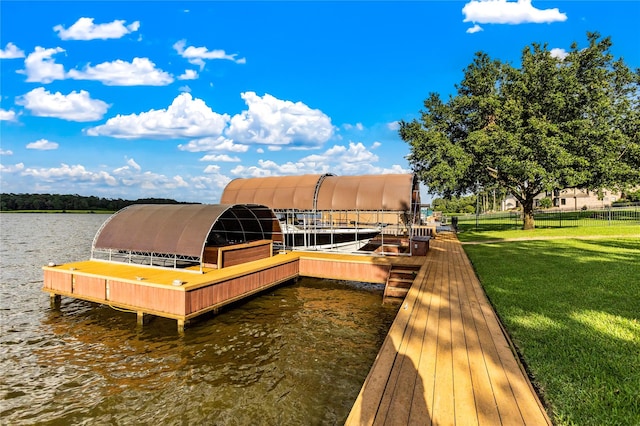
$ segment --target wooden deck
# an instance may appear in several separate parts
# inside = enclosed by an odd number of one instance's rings
[[[44,273],[43,291],[50,294],[52,306],[58,306],[62,296],[85,300],[135,312],[140,324],[144,324],[144,316],[149,314],[178,320],[178,330],[183,331],[186,322],[198,316],[285,282],[304,276],[333,279],[363,281],[382,284],[386,282],[392,265],[424,264],[424,257],[354,255],[316,252],[287,252],[221,268],[226,262],[219,257],[215,267],[176,269],[98,260],[90,260],[43,267]],[[231,264],[237,259],[231,257]]]
[[[466,255],[454,234],[444,233],[431,241],[431,248],[425,262],[405,299],[345,424],[352,425],[550,425],[550,420],[513,352],[510,343],[484,293]]]

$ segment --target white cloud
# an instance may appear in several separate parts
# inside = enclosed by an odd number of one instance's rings
[[[261,97],[254,92],[246,92],[241,95],[249,109],[233,117],[226,133],[227,136],[241,143],[250,144],[283,145],[310,147],[316,147],[321,145],[333,135],[334,131],[330,118],[319,110],[310,108],[301,102],[284,101],[267,94]]]
[[[344,124],[343,127],[347,130],[356,130],[360,131],[364,130],[364,127],[362,123],[356,123],[355,125],[349,124]]]
[[[335,173],[339,175],[375,174],[396,173],[409,173],[409,171],[396,164],[386,168],[378,166],[379,157],[371,152],[361,142],[355,143],[350,141],[349,146],[335,145],[321,154],[315,154],[307,156],[296,161],[289,161],[283,164],[278,164],[271,160],[259,160],[257,165],[251,166],[239,165],[232,169],[231,173],[236,176],[249,177],[256,177],[303,174],[308,173]]]
[[[205,194],[213,189],[217,189],[221,190],[225,188],[231,180],[230,178],[212,169],[207,172],[207,176],[203,176],[195,177],[191,179],[191,183],[194,189],[196,189],[202,197],[202,190],[205,190]],[[221,195],[221,191],[215,191],[218,192],[218,196]]]
[[[568,56],[568,52],[564,49],[560,48],[552,48],[550,51],[550,56],[558,59],[563,60]]]
[[[145,196],[149,196],[148,190],[155,195],[170,196],[167,191],[173,190],[179,188],[186,188],[190,185],[182,176],[178,175],[171,177],[149,171],[143,171],[140,165],[132,158],[127,160],[126,165],[115,169],[112,172],[118,180],[119,185],[129,188],[138,188],[145,191]]]
[[[16,104],[21,105],[28,109],[36,116],[61,118],[65,120],[81,122],[100,120],[104,115],[109,107],[108,104],[100,100],[91,98],[89,93],[83,90],[78,93],[74,91],[67,95],[57,92],[53,94],[48,91],[43,87],[39,87],[16,99]]]
[[[220,162],[241,162],[240,158],[236,156],[234,157],[224,154],[217,155],[213,154],[209,154],[204,156],[198,161]]]
[[[200,67],[200,69],[204,68],[205,63],[204,60],[213,60],[217,59],[230,60],[236,63],[242,64],[246,63],[246,58],[237,58],[237,54],[228,54],[223,50],[218,49],[209,51],[207,47],[198,47],[190,46],[185,48],[186,44],[186,40],[180,40],[173,45],[173,47],[177,52],[181,56],[186,59],[191,63]]]
[[[392,121],[394,122],[387,123],[386,126],[388,130],[394,131],[398,131],[400,128],[400,123],[397,121]]]
[[[184,73],[176,78],[180,80],[193,80],[198,78],[198,72],[194,70],[188,69],[186,69]]]
[[[141,171],[141,166],[137,164],[133,158],[132,158],[127,161],[128,166],[129,166],[135,170],[140,171]]]
[[[188,85],[180,86],[178,90],[181,92],[191,93],[192,90],[191,89]]]
[[[148,171],[143,173],[133,174],[121,179],[122,184],[128,187],[137,187],[146,191],[169,190],[180,188],[185,188],[189,186],[185,179],[178,175],[170,177]]]
[[[484,30],[480,25],[476,24],[472,27],[467,29],[466,32],[470,34],[476,33],[479,32],[484,31]]]
[[[55,168],[42,168],[38,169],[32,168],[28,168],[23,171],[23,175],[28,176],[47,181],[62,181],[70,179],[77,182],[85,182],[104,183],[110,186],[114,186],[117,185],[117,179],[105,171],[92,172],[87,170],[83,165],[74,165],[70,166],[62,162],[61,167]]]
[[[167,109],[157,110],[152,110],[138,114],[120,115],[109,119],[105,124],[88,129],[87,134],[91,136],[107,136],[126,139],[147,138],[169,139],[174,138],[183,138],[216,137],[221,135],[229,119],[228,115],[215,113],[200,99],[194,98],[188,93],[180,93]]]
[[[376,149],[382,145],[381,142],[377,141],[376,141],[371,145],[371,149]]]
[[[221,169],[220,166],[216,165],[208,165],[204,170],[203,172],[206,173],[219,173]]]
[[[249,146],[240,144],[236,144],[233,140],[220,136],[217,137],[210,137],[192,140],[187,145],[178,145],[179,150],[191,152],[201,152],[222,151],[242,153],[248,151]]]
[[[16,121],[17,117],[16,113],[12,110],[5,110],[1,108],[0,109],[0,121]]]
[[[118,39],[129,33],[137,31],[140,25],[139,20],[125,26],[125,20],[114,20],[113,22],[101,24],[94,24],[94,18],[81,17],[70,27],[66,29],[61,25],[57,25],[53,28],[62,40],[78,40],[109,39]]]
[[[315,168],[319,168],[323,170],[333,167],[338,167],[342,170],[344,174],[355,174],[361,171],[363,172],[371,170],[372,164],[379,161],[379,157],[370,151],[360,142],[357,143],[349,142],[349,146],[335,145],[322,154],[316,154],[305,157],[301,161]]]
[[[65,52],[65,50],[59,47],[47,49],[37,46],[34,51],[28,55],[24,62],[26,69],[18,72],[27,76],[26,82],[32,82],[49,83],[55,80],[62,80],[66,77],[63,65],[56,63],[52,56],[58,53]]]
[[[0,172],[5,173],[17,173],[23,171],[25,167],[23,163],[18,163],[14,165],[5,165],[1,163],[0,164]]]
[[[272,161],[259,160],[259,166],[250,166],[248,167],[239,165],[230,171],[234,175],[244,177],[261,177],[298,174],[299,167],[290,162],[280,166]],[[284,171],[288,171],[288,173]]]
[[[567,15],[560,12],[558,8],[548,9],[538,9],[532,6],[531,0],[519,0],[515,1],[501,0],[472,0],[463,7],[462,12],[465,17],[463,22],[469,22],[485,24],[510,24],[562,22],[567,19]]]
[[[166,86],[174,81],[173,77],[168,73],[157,68],[155,64],[147,58],[140,58],[136,57],[130,62],[119,60],[99,64],[94,67],[89,64],[85,66],[83,70],[72,69],[67,73],[67,77],[78,80],[92,80],[99,81],[108,86],[136,86],[140,85],[153,86]]]
[[[0,155],[9,156],[13,155],[13,151],[9,150],[4,150],[0,148]]]
[[[53,150],[58,149],[59,145],[58,143],[49,141],[45,139],[40,139],[40,140],[27,144],[26,147],[27,149],[42,150]]]
[[[4,50],[0,49],[0,59],[12,59],[21,58],[25,57],[25,53],[14,44],[10,42],[8,42]]]

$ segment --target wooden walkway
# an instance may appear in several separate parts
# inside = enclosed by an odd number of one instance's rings
[[[404,301],[346,422],[349,425],[551,425],[549,418],[515,356],[498,320],[483,291],[468,259],[455,235],[450,233],[443,233],[433,240],[425,262]]]

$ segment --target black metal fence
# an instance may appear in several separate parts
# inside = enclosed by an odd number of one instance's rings
[[[600,226],[617,226],[640,225],[640,206],[618,207],[599,209],[569,211],[563,210],[541,210],[534,212],[534,219],[536,228],[554,228]],[[458,228],[462,230],[466,229],[480,231],[484,230],[509,229],[523,229],[523,217],[522,212],[508,212],[488,213],[457,216]],[[450,222],[451,216],[444,220]]]

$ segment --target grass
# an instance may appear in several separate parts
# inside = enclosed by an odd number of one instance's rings
[[[640,425],[640,237],[610,237],[595,239],[563,239],[505,242],[464,246],[493,305],[519,351],[535,384],[539,389],[550,410],[553,423],[560,425]],[[593,235],[593,228],[583,229],[582,235]],[[620,234],[622,229],[616,226],[615,233]]]
[[[640,225],[630,225],[608,226],[605,225],[601,226],[580,227],[558,228],[538,228],[531,230],[523,231],[522,229],[502,230],[488,230],[482,231],[468,230],[464,230],[458,233],[458,237],[461,242],[476,242],[515,239],[531,238],[536,239],[536,238],[581,237],[600,237],[623,236],[636,237],[640,236]]]
[[[640,206],[626,208],[616,208],[607,210],[551,211],[538,211],[534,213],[535,225],[538,229],[546,228],[555,229],[553,228],[601,227],[608,226],[613,227],[640,226]],[[485,213],[478,216],[472,215],[457,216],[459,230],[466,231],[517,230],[521,230],[523,225],[521,214],[516,212],[498,212],[494,213]]]

